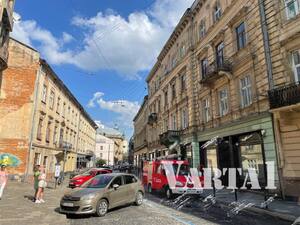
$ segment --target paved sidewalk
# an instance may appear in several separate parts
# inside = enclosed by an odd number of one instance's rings
[[[0,200],[0,225],[28,225],[35,224],[44,225],[55,224],[64,225],[70,224],[70,221],[66,220],[65,215],[60,214],[56,211],[59,206],[60,199],[66,190],[66,189],[60,186],[56,189],[45,188],[45,199],[46,203],[40,204],[36,204],[32,202],[31,198],[32,199],[34,192],[32,184],[10,181],[4,190],[4,194],[2,200]]]
[[[257,212],[258,213],[264,213],[273,216],[281,218],[292,222],[296,220],[300,215],[300,206],[297,202],[285,201],[277,198],[276,197],[274,201],[269,204],[267,210],[266,208],[262,208],[261,203],[265,202],[264,195],[256,193],[248,192],[238,192],[237,195],[238,198],[238,202],[242,202],[242,201],[255,204],[255,206],[250,208],[248,208],[248,210]],[[221,203],[228,204],[229,204],[235,201],[235,197],[234,192],[231,192],[231,190],[224,190],[220,191],[217,191],[216,194],[217,201]]]

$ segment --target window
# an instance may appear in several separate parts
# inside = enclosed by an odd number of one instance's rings
[[[205,21],[203,18],[200,23],[199,30],[199,37],[202,38],[205,36],[206,32],[206,26]]]
[[[165,105],[164,103],[165,107],[168,105],[168,93],[167,89],[164,93],[164,96],[165,100],[164,98]]]
[[[186,129],[188,126],[188,113],[187,109],[183,109],[181,115],[181,119],[182,129]]]
[[[103,153],[100,153],[100,158],[103,158]]]
[[[172,58],[172,65],[171,63],[172,67],[173,69],[176,65],[177,63],[177,59],[175,54]]]
[[[103,150],[103,146],[100,146],[100,150]]]
[[[287,19],[289,19],[293,18],[297,15],[298,15],[300,11],[299,7],[300,8],[299,0],[285,0],[285,6]]]
[[[66,103],[64,101],[63,106],[62,116],[65,117],[66,105]]]
[[[223,116],[227,114],[228,112],[228,93],[227,89],[223,89],[225,90],[221,90],[219,93],[220,109],[220,116]]]
[[[134,176],[126,175],[124,177],[125,184],[130,184],[138,182],[137,181],[137,180]]]
[[[184,74],[186,73],[182,74],[180,78],[181,82],[181,89],[182,91],[186,89],[186,74]]]
[[[201,60],[201,70],[202,78],[204,78],[207,74],[208,62],[207,58],[203,58],[205,59]]]
[[[246,45],[246,39],[245,24],[243,21],[236,29],[237,46],[238,50],[239,50],[245,47]]]
[[[34,160],[34,165],[40,165],[41,158],[41,154],[39,153],[35,153]]]
[[[42,98],[42,102],[46,104],[47,96],[47,86],[45,85],[43,85]]]
[[[42,132],[43,124],[43,120],[41,117],[38,124],[37,137],[37,139],[40,140],[42,139]]]
[[[177,130],[177,123],[176,119],[176,115],[175,113],[172,117],[172,128],[173,130]]]
[[[57,140],[57,134],[58,128],[59,127],[55,126],[53,136],[53,142],[56,146]]]
[[[296,82],[300,82],[300,50],[298,50],[292,53],[293,59],[293,68],[295,79]]]
[[[252,99],[251,84],[250,78],[251,77],[247,76],[240,80],[241,92],[241,103],[242,107],[244,107],[248,106],[252,103]]]
[[[180,48],[179,53],[180,58],[183,58],[186,52],[186,49],[185,44],[182,44]]]
[[[214,8],[214,22],[220,21],[218,20],[221,18],[222,14],[221,7],[219,2],[218,1]]]
[[[51,91],[49,99],[50,109],[53,109],[54,107],[54,101],[55,95],[54,91]]]
[[[216,47],[216,54],[217,66],[219,67],[223,65],[224,59],[224,43],[223,42],[219,43]]]
[[[113,180],[111,184],[111,188],[114,187],[112,186],[116,184],[120,186],[122,185],[122,177],[120,176],[118,177],[117,177]]]
[[[172,99],[174,100],[176,97],[176,87],[174,82],[171,86],[172,92]]]
[[[60,99],[61,101],[60,97],[58,97],[57,102],[56,112],[59,114],[60,112]]]
[[[51,122],[48,122],[47,128],[46,131],[46,142],[49,143],[50,141],[51,126]]]
[[[48,162],[47,164],[48,160],[48,156],[44,156],[43,165],[46,170],[47,168],[47,166]]]
[[[203,118],[204,122],[208,122],[210,119],[210,105],[208,97],[207,99],[203,100],[202,104],[203,110]]]

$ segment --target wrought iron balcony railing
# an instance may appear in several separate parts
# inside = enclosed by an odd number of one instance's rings
[[[176,141],[180,140],[181,131],[175,130],[170,130],[166,131],[167,132],[161,134],[160,136],[159,134],[160,139],[160,143],[163,145],[167,146],[167,147],[174,143]]]
[[[202,77],[201,81],[202,83],[209,82],[213,80],[218,76],[222,76],[224,74],[220,72],[231,73],[232,71],[232,63],[231,61],[227,59],[223,59],[222,62],[215,61],[207,67],[205,73],[202,74]]]
[[[282,107],[287,106],[293,105],[299,103],[300,103],[300,82],[296,82],[298,83],[293,83],[288,85],[270,90],[268,93],[270,105],[270,108],[273,109]]]

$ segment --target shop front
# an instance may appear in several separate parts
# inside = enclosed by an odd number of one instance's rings
[[[259,183],[262,188],[266,186],[266,181],[267,177],[266,172],[266,162],[274,162],[275,166],[275,183],[278,190],[280,189],[279,184],[277,170],[277,161],[271,115],[269,116],[254,117],[242,122],[237,123],[222,127],[211,129],[210,131],[199,133],[199,145],[200,167],[209,168],[217,168],[221,170],[225,168],[241,168],[241,174],[238,174],[237,179],[237,183],[239,186],[243,186],[244,181],[249,169],[255,169],[259,179]],[[221,178],[225,187],[228,183],[228,172]]]

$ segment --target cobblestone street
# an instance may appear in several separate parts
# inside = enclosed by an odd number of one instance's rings
[[[0,202],[0,225],[47,225],[58,224],[60,225],[69,224],[73,225],[94,224],[131,225],[137,225],[141,224],[145,225],[149,224],[154,225],[170,224],[174,225],[187,224],[216,224],[178,211],[161,205],[149,200],[145,200],[145,203],[140,207],[130,205],[112,210],[104,217],[100,218],[92,216],[79,216],[71,220],[66,219],[65,215],[59,214],[58,209],[60,199],[64,192],[68,191],[68,188],[59,187],[56,189],[46,189],[45,196],[46,203],[42,204],[36,204],[31,201],[33,190],[32,186],[26,183],[9,182],[5,190],[3,198]]]

